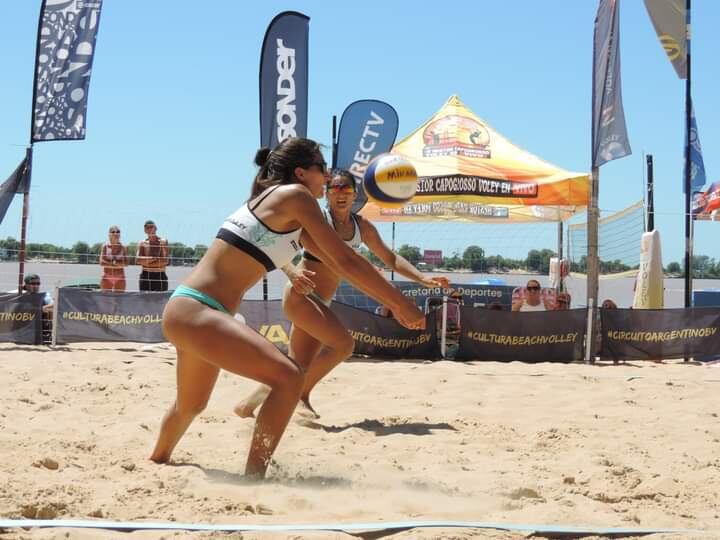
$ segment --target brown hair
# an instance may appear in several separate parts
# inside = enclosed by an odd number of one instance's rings
[[[321,147],[317,142],[304,138],[287,138],[272,150],[265,147],[257,151],[254,162],[260,168],[252,184],[250,199],[252,199],[273,185],[298,183],[294,173],[295,167],[309,168],[317,159],[318,155],[321,155]]]

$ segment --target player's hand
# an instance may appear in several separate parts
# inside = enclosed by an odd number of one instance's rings
[[[400,324],[409,329],[425,330],[425,316],[418,308],[416,304],[411,300],[403,296],[403,301],[398,305],[391,308],[394,317]]]
[[[450,283],[447,277],[443,276],[436,276],[429,278],[422,283],[428,288],[440,287],[444,289],[450,289]]]
[[[315,285],[311,278],[315,275],[315,272],[305,269],[296,269],[287,275],[292,285],[293,290],[299,294],[306,295],[314,291]]]

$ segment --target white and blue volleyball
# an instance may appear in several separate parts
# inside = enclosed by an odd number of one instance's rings
[[[369,164],[364,175],[364,186],[365,192],[370,200],[380,206],[389,207],[400,207],[407,203],[416,193],[418,179],[416,169],[408,159],[400,155],[385,153],[377,156]]]

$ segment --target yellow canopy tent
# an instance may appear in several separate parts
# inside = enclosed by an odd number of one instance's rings
[[[472,112],[454,94],[431,119],[393,147],[392,153],[403,155],[413,163],[417,170],[419,178],[417,194],[404,207],[395,209],[383,208],[369,200],[359,213],[372,221],[458,221],[508,223],[543,221],[561,221],[584,209],[589,200],[589,174],[565,171],[515,146]]]

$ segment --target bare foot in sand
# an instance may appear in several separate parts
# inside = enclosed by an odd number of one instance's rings
[[[320,416],[311,405],[309,400],[309,396],[301,398],[301,400],[297,412],[304,415],[310,416],[315,419],[321,418]]]
[[[242,418],[253,418],[255,417],[254,413],[255,407],[246,400],[236,405],[233,411],[236,415]]]

